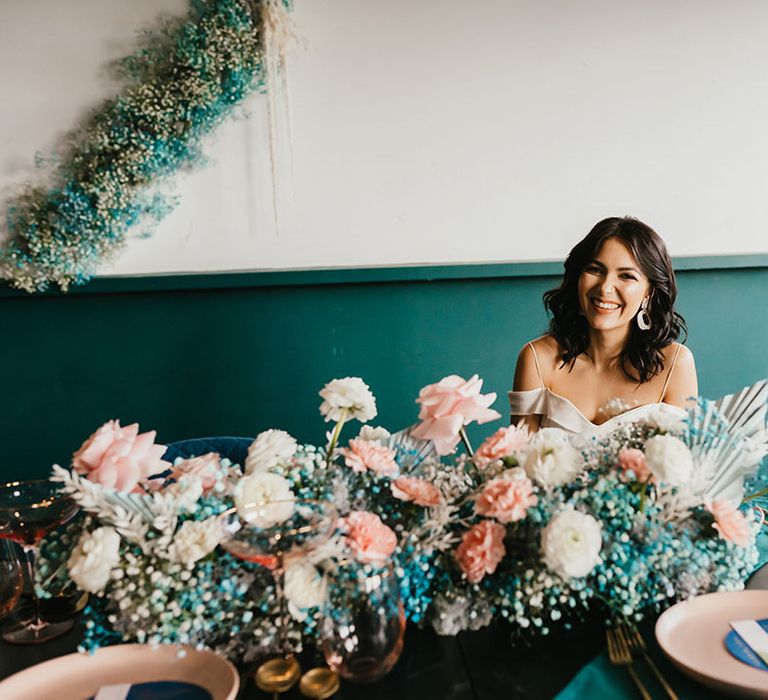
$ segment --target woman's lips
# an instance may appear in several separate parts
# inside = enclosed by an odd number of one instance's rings
[[[595,299],[590,299],[593,308],[597,313],[602,314],[609,314],[614,312],[620,310],[621,306],[617,303],[613,302]]]

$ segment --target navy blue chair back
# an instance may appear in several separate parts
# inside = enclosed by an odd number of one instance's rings
[[[179,457],[184,459],[203,455],[212,452],[218,453],[222,459],[226,458],[242,467],[244,464],[248,449],[254,438],[244,437],[217,436],[216,437],[193,438],[175,442],[169,444],[163,458],[172,463]]]

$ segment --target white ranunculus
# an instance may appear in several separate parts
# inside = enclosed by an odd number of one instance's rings
[[[335,379],[325,385],[319,394],[324,400],[320,407],[320,411],[327,421],[339,421],[343,413],[347,420],[356,419],[364,423],[374,418],[377,414],[375,399],[368,386],[359,377],[348,377],[340,379]]]
[[[529,445],[524,464],[525,471],[530,478],[547,489],[574,481],[582,470],[582,462],[580,454],[570,443],[567,436],[563,431],[556,429],[543,429],[536,434]]]
[[[291,489],[289,481],[280,475],[269,472],[262,472],[242,477],[234,488],[234,498],[235,504],[242,517],[251,523],[260,527],[267,528],[285,521],[293,514],[295,497]]]
[[[665,434],[652,437],[645,442],[644,448],[647,465],[653,474],[656,482],[673,486],[681,486],[687,483],[692,476],[693,468],[693,460],[690,450],[684,442],[674,436]]]
[[[326,594],[326,579],[313,564],[301,560],[288,566],[285,571],[285,585],[284,590],[290,614],[298,621],[303,621],[307,615],[306,609],[323,605]]]
[[[599,554],[602,546],[602,531],[600,523],[592,516],[576,510],[565,510],[555,515],[543,531],[541,544],[545,563],[549,569],[565,578],[583,577],[590,573],[600,560]]]
[[[383,441],[390,437],[390,432],[381,426],[372,427],[374,426],[363,425],[358,435],[358,438],[368,441]]]
[[[672,409],[667,409],[662,406],[650,413],[647,418],[647,422],[652,426],[665,433],[682,433],[684,426],[684,417],[679,412]]]
[[[189,565],[201,559],[213,551],[221,540],[222,536],[221,526],[216,517],[212,517],[202,521],[185,521],[174,534],[172,543],[169,549],[169,560]]]
[[[113,527],[101,527],[89,533],[84,533],[71,553],[67,563],[68,572],[70,577],[81,590],[91,593],[98,593],[103,589],[109,580],[111,571],[119,562],[119,556],[120,536]]]
[[[297,441],[288,433],[282,430],[270,429],[259,434],[249,447],[244,467],[245,474],[251,474],[266,471],[280,463],[293,457],[297,448]]]

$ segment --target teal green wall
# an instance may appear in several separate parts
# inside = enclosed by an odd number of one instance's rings
[[[379,423],[394,429],[413,423],[417,412],[414,400],[420,387],[450,373],[482,375],[486,390],[499,393],[495,408],[506,415],[505,393],[510,387],[520,345],[546,328],[540,294],[557,283],[560,265],[552,263],[174,276],[97,280],[68,294],[29,295],[0,289],[0,365],[3,379],[0,388],[0,478],[42,476],[54,461],[65,462],[82,440],[105,420],[115,417],[157,430],[159,442],[215,434],[252,435],[269,427],[280,427],[307,441],[322,442],[325,427],[318,412],[318,391],[330,378],[349,375],[363,376],[378,398]],[[702,394],[716,396],[768,375],[768,256],[677,259],[681,311],[689,323],[689,344],[697,358]],[[496,428],[500,422],[470,432],[476,441]]]

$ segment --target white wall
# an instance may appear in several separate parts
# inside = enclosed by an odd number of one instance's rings
[[[557,259],[602,216],[631,213],[649,222],[665,237],[674,256],[768,252],[768,4],[763,0],[661,0],[636,3],[607,0],[528,0],[296,0],[294,16],[307,45],[293,50],[290,74],[293,156],[289,163],[284,130],[280,132],[280,231],[274,229],[264,97],[249,100],[250,119],[228,123],[211,141],[208,151],[215,164],[176,181],[181,205],[148,240],[137,239],[105,274]],[[135,30],[152,22],[159,12],[182,14],[184,0],[0,0],[0,144],[0,197],[6,200],[23,179],[41,177],[33,168],[34,152],[47,150],[88,110],[115,91],[105,69],[108,62],[131,51]]]

